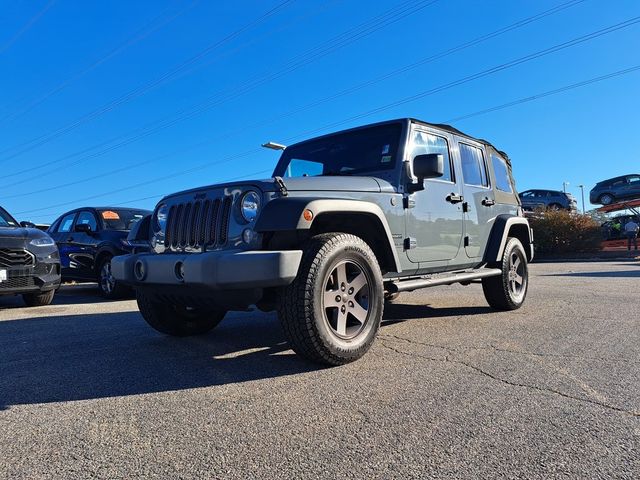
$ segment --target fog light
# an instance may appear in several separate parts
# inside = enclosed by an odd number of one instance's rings
[[[183,262],[176,262],[174,269],[176,278],[183,283],[184,279],[185,272],[184,270],[184,266]]]
[[[243,230],[242,236],[243,240],[246,244],[249,244],[254,240],[255,236],[254,231],[248,228]]]
[[[140,260],[139,260],[135,263],[134,268],[134,275],[137,281],[143,281],[146,275],[146,269],[144,263]]]

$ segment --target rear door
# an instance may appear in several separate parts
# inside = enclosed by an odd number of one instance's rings
[[[73,276],[74,270],[71,266],[73,254],[73,248],[72,244],[73,236],[73,227],[77,213],[73,212],[66,215],[61,218],[53,235],[59,249],[61,261],[61,268],[63,277],[72,278]]]
[[[624,188],[624,196],[628,198],[640,198],[640,175],[632,175],[627,177],[627,182]]]
[[[95,259],[99,242],[98,235],[98,223],[95,214],[88,210],[80,211],[74,224],[74,231],[69,240],[69,245],[73,253],[72,263],[76,276],[93,279],[95,276]],[[75,231],[75,227],[80,224],[89,225],[92,233]]]
[[[475,259],[483,255],[495,216],[494,210],[495,198],[490,182],[486,153],[483,145],[464,138],[457,138],[457,149],[462,171],[462,184],[464,200],[464,244],[467,257]]]
[[[406,208],[406,224],[407,236],[413,245],[406,252],[410,261],[415,263],[452,260],[457,256],[462,241],[463,221],[461,187],[454,168],[451,152],[452,136],[443,132],[421,125],[414,124],[410,139],[411,160],[417,155],[431,153],[443,154],[444,160],[444,175],[437,179],[427,179],[424,183],[424,190],[415,192],[408,197],[410,208]]]

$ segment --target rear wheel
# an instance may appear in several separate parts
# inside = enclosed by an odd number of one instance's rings
[[[278,314],[284,331],[291,346],[295,352],[313,361],[331,365],[341,365],[358,359],[366,353],[372,344],[378,331],[382,317],[384,298],[382,276],[375,256],[367,243],[357,236],[341,233],[326,233],[315,236],[305,245],[303,258],[296,278],[293,283],[282,290],[278,308]]]
[[[608,205],[614,202],[615,199],[613,195],[606,193],[608,194],[604,194],[599,197],[599,202],[603,205]]]
[[[22,295],[24,303],[29,307],[44,306],[51,304],[55,294],[55,289],[50,291],[37,293],[24,294]]]
[[[526,255],[523,247],[520,241],[516,238],[510,237],[505,246],[502,260],[498,266],[502,270],[502,274],[499,276],[484,278],[482,282],[483,291],[486,299],[490,306],[499,310],[514,310],[520,308],[524,302],[527,293],[528,285],[528,268]]]
[[[138,289],[136,297],[140,312],[147,323],[156,330],[167,335],[178,336],[185,336],[200,335],[208,332],[217,326],[224,318],[226,311],[211,309],[194,308],[169,304],[156,300]]]

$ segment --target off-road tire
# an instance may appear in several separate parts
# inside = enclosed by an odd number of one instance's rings
[[[104,254],[106,255],[100,259],[97,270],[97,275],[96,279],[98,284],[98,290],[103,297],[110,300],[121,298],[133,293],[131,289],[112,278],[113,285],[108,288],[105,286],[103,276],[103,271],[107,266],[110,273],[111,269],[110,267],[113,256]]]
[[[278,315],[285,334],[293,350],[300,355],[314,362],[330,365],[341,365],[357,360],[367,352],[375,339],[382,319],[384,303],[384,294],[382,276],[379,265],[374,253],[365,241],[354,235],[342,233],[325,233],[312,237],[303,247],[304,252],[296,279],[288,286],[281,290],[278,305]],[[361,308],[364,301],[362,296],[357,301],[356,296],[366,288],[366,309],[345,313],[345,323],[354,321],[356,313],[362,318],[362,311],[366,310],[366,317],[353,337],[339,335],[340,328],[333,328],[326,309],[334,307],[325,305],[325,295],[331,293],[326,289],[329,282],[339,278],[338,270],[342,264],[365,275],[366,283],[365,287],[357,287],[353,299]],[[346,295],[350,290],[351,281],[355,287],[356,281],[355,277],[348,281]],[[343,304],[349,308],[353,307],[351,300],[342,300]],[[335,323],[340,315],[338,311],[341,307],[336,307]],[[340,291],[335,291],[336,296],[340,298]]]
[[[25,304],[29,307],[33,307],[50,305],[52,302],[55,294],[55,290],[49,290],[51,291],[36,293],[22,294],[23,300]]]
[[[196,309],[190,310],[185,307],[177,306],[159,301],[137,289],[136,296],[139,309],[143,317],[148,324],[156,330],[167,335],[183,337],[188,336],[205,334],[217,326],[224,318],[226,311],[203,309]]]
[[[492,308],[499,310],[514,310],[521,307],[526,297],[528,286],[528,269],[526,253],[520,241],[514,237],[509,237],[505,246],[502,259],[498,264],[491,266],[502,269],[502,275],[482,279],[482,285],[484,294],[487,301]],[[521,289],[516,291],[517,282],[513,278],[514,265],[515,259],[520,259],[516,269],[522,279]]]

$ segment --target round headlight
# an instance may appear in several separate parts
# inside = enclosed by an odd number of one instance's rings
[[[260,206],[260,196],[254,191],[247,191],[242,197],[240,204],[240,210],[243,217],[245,221],[250,222],[254,221],[258,214]]]
[[[167,204],[163,204],[157,208],[156,217],[156,231],[163,232],[167,229],[166,228],[168,218],[169,208]]]

